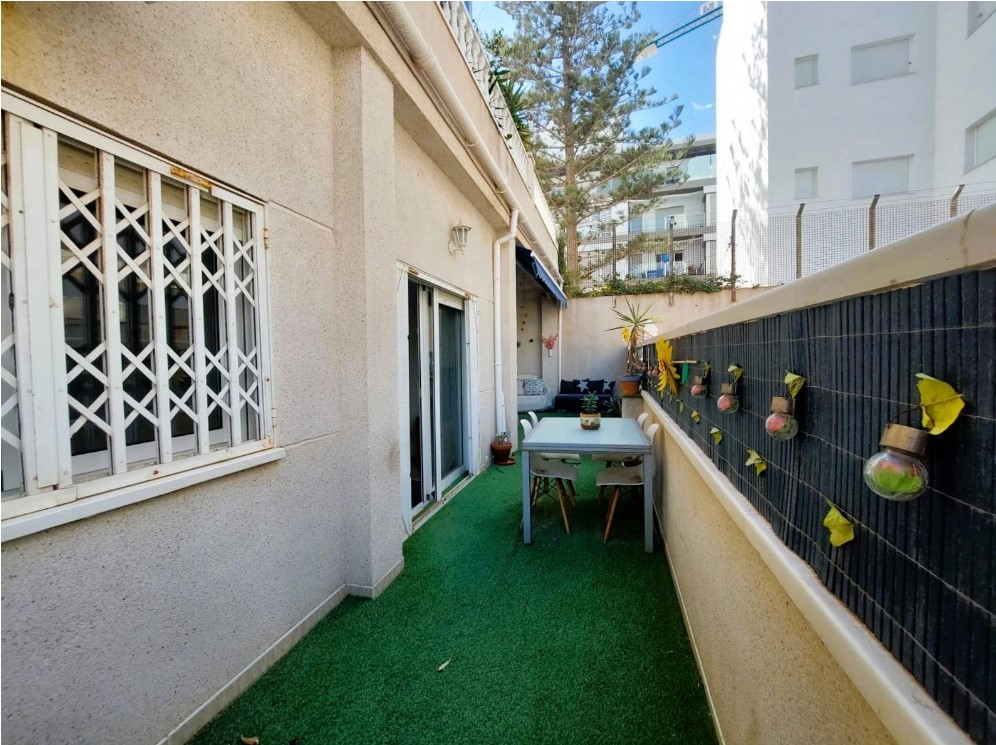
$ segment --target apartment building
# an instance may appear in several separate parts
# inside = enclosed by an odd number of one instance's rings
[[[526,257],[531,284],[559,292],[554,224],[522,144],[510,134],[488,88],[481,44],[462,3],[4,3],[2,16],[3,550],[3,742],[183,742],[264,671],[347,595],[375,597],[404,569],[402,545],[421,520],[488,464],[492,436],[515,427],[516,317],[517,260]]]
[[[747,283],[777,284],[902,237],[996,199],[996,78],[982,72],[996,68],[996,3],[988,2],[746,2],[727,4],[717,54],[718,209],[720,217],[720,266],[730,269],[735,249],[735,270]],[[874,199],[876,215],[868,217]]]
[[[679,164],[680,176],[658,188],[652,201],[632,201],[615,205],[587,218],[579,226],[581,267],[598,266],[586,280],[596,285],[613,277],[612,249],[614,237],[617,259],[614,266],[615,276],[633,279],[653,279],[673,274],[714,274],[716,261],[716,136],[709,134],[696,137],[692,145],[674,149],[683,156]],[[667,247],[673,239],[674,247],[670,252]]]

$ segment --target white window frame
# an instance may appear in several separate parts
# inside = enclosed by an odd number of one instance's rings
[[[996,108],[987,114],[972,125],[966,131],[966,161],[965,172],[967,173],[984,164],[992,160],[996,155],[996,150],[980,159],[978,148],[978,136],[979,130],[983,125],[996,126]]]
[[[2,500],[2,541],[113,509],[283,457],[275,443],[265,238],[266,213],[263,204],[140,148],[96,130],[5,89],[1,94],[5,129],[7,235],[14,304],[12,333],[16,363],[16,400],[4,401],[4,410],[16,405],[23,490]],[[50,303],[49,298],[62,298],[64,241],[60,238],[58,141],[61,136],[95,149],[101,191],[90,218],[101,225],[94,254],[101,256],[101,325],[105,395],[101,417],[106,417],[107,450],[74,457],[70,451],[70,413],[62,302]],[[114,163],[119,159],[141,168],[148,191],[148,266],[152,332],[155,414],[157,435],[153,442],[126,446],[121,342],[117,317],[120,304],[117,276],[121,259],[115,233],[123,222],[115,211]],[[202,196],[218,203],[220,226],[214,236],[224,299],[225,355],[212,362],[225,384],[218,393],[209,392],[207,355],[200,318],[208,280],[200,259],[209,252],[197,205]],[[166,348],[163,292],[174,280],[165,273],[180,271],[188,285],[191,338],[185,364],[193,373],[181,402],[169,386],[178,369],[177,353]],[[163,247],[176,236],[164,236],[162,215],[171,216],[158,191],[164,178],[184,189],[190,223],[185,229],[188,268],[164,267]],[[185,405],[194,414],[195,434],[173,437],[170,427]],[[210,408],[221,407],[223,427],[209,428]],[[248,317],[253,322],[240,343],[235,324],[245,324]],[[100,459],[107,476],[85,473]],[[250,316],[240,316],[236,306],[247,302],[254,306]],[[247,220],[240,244],[236,211]],[[253,424],[243,426],[243,413]]]
[[[817,166],[795,169],[793,185],[794,189],[794,199],[800,201],[806,199],[813,199],[817,198],[819,193],[818,182],[819,170]],[[812,186],[811,193],[807,194],[800,194],[799,189],[799,184],[798,180],[801,174],[811,174],[811,182]]]
[[[818,54],[813,54],[795,58],[793,67],[794,79],[794,89],[800,89],[819,85],[819,73]],[[812,81],[800,85],[799,80],[799,64],[812,63]]]
[[[904,155],[856,161],[852,162],[851,166],[852,186],[852,198],[859,199],[875,195],[876,193],[881,195],[907,193],[911,191],[911,187],[913,160],[913,156],[910,154]],[[861,191],[860,193],[854,187],[854,178],[855,166],[861,166],[869,164],[905,160],[907,166],[906,185],[906,189],[888,191],[884,190]]]
[[[904,77],[913,73],[914,43],[914,35],[903,36],[880,40],[874,42],[852,46],[850,62],[851,68],[851,85],[861,85],[886,80]],[[895,44],[907,41],[907,62],[902,72],[895,74],[889,74],[857,81],[855,79],[854,53],[878,47]]]

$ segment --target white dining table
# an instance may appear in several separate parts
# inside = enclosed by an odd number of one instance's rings
[[[529,435],[521,443],[523,524],[524,544],[531,544],[530,465],[530,457],[532,452],[593,454],[600,453],[622,453],[648,456],[651,450],[651,443],[641,430],[635,419],[602,417],[600,429],[594,430],[581,429],[579,417],[548,417],[542,419]],[[644,534],[645,552],[653,552],[653,463],[651,457],[643,457]]]

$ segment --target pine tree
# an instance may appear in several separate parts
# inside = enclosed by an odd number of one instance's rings
[[[658,99],[655,89],[642,87],[641,81],[651,70],[634,68],[636,54],[654,39],[654,34],[631,32],[639,16],[635,3],[619,3],[617,11],[600,2],[498,2],[498,6],[516,21],[516,33],[506,48],[503,62],[525,86],[525,116],[530,119],[538,177],[564,233],[567,279],[578,275],[578,225],[582,220],[614,204],[634,200],[652,200],[656,188],[682,180],[678,166],[685,153],[674,153],[671,133],[680,123],[681,106],[676,106],[659,126],[633,130],[630,119],[634,113],[668,104],[676,98]]]

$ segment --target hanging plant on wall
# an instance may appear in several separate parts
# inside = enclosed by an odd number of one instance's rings
[[[795,405],[796,399],[805,382],[805,378],[786,370],[784,381],[787,388],[788,396],[772,396],[770,407],[771,412],[765,421],[765,432],[775,440],[784,441],[794,438],[799,430],[798,421],[795,417]]]
[[[723,437],[723,433],[717,427],[712,427],[710,430],[710,434],[715,445],[719,445],[722,441]]]
[[[891,501],[908,501],[916,498],[926,491],[928,484],[928,473],[922,459],[926,451],[928,436],[941,434],[955,422],[965,405],[963,398],[950,384],[922,373],[917,373],[917,387],[921,400],[919,404],[908,408],[888,422],[880,439],[881,450],[866,461],[863,470],[864,482],[873,492]],[[920,409],[922,429],[898,424],[894,421],[904,414]]]
[[[732,381],[721,385],[721,394],[717,400],[717,407],[720,412],[725,413],[734,413],[739,409],[740,404],[736,394],[737,385],[743,374],[743,369],[732,363],[728,368],[728,372]]]
[[[691,395],[695,398],[704,398],[707,394],[707,378],[712,365],[707,361],[703,361],[700,366],[698,373],[694,376],[692,385],[690,388]]]

